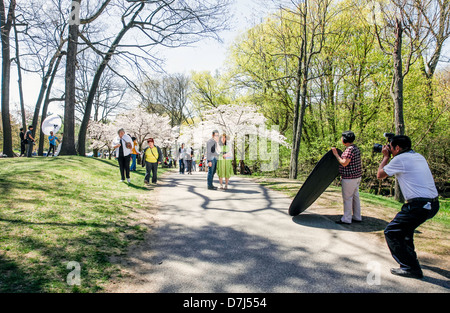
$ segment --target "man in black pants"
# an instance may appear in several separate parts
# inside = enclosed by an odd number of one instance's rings
[[[131,156],[132,140],[130,136],[126,134],[124,130],[120,129],[118,132],[118,136],[113,142],[113,148],[116,149],[115,151],[119,164],[121,176],[120,182],[124,182],[126,177],[129,184],[130,182],[130,162]]]
[[[26,146],[27,153],[27,157],[32,157],[33,149],[34,143],[35,145],[35,140],[33,137],[33,129],[34,129],[32,125],[31,124],[28,128],[28,130],[25,135],[25,139],[27,143],[27,148]]]
[[[383,179],[389,176],[396,176],[405,199],[405,203],[394,219],[389,223],[384,232],[387,243],[393,257],[401,267],[391,269],[392,274],[400,276],[416,278],[422,278],[423,274],[416,254],[413,242],[414,230],[427,220],[435,216],[439,209],[438,193],[434,181],[432,174],[424,157],[411,149],[411,141],[409,137],[405,136],[394,136],[388,145],[384,146],[382,152],[384,157],[379,167],[377,175],[377,179]],[[394,158],[389,162],[391,153]]]
[[[21,142],[21,151],[20,155],[21,157],[25,155],[26,142],[25,137],[24,129],[22,128],[20,128],[20,134],[19,134]]]
[[[142,165],[146,167],[146,174],[144,180],[145,185],[150,183],[150,177],[152,183],[155,184],[157,183],[157,176],[158,164],[161,164],[163,156],[160,147],[154,145],[154,140],[155,139],[151,138],[147,140],[149,147],[144,150],[142,160]]]

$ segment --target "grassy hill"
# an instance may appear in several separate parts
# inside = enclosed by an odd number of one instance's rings
[[[110,257],[125,254],[130,244],[142,239],[144,234],[148,229],[132,216],[137,210],[153,210],[148,194],[152,192],[153,187],[146,187],[143,183],[145,172],[141,166],[131,176],[131,184],[120,183],[118,164],[114,161],[77,157],[62,157],[52,158],[36,157],[30,159],[26,158],[0,159],[0,292],[98,292],[111,275],[117,274],[118,270],[110,261]],[[73,269],[66,266],[72,261],[79,262],[81,269],[81,286],[68,286],[67,277]]]

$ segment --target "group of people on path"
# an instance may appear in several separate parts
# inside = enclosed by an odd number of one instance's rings
[[[178,150],[179,174],[185,174],[185,172],[188,174],[192,175],[192,170],[194,169],[195,171],[196,162],[194,158],[194,149],[191,147],[185,148],[185,144],[183,142]]]
[[[32,134],[34,129],[32,125],[30,125],[27,132],[24,132],[24,128],[20,128],[20,132],[19,134],[21,145],[21,149],[20,156],[32,157],[33,153],[34,146],[36,141]],[[56,152],[57,142],[61,144],[61,142],[52,131],[48,137],[49,143],[49,149],[46,156],[55,156]]]
[[[215,190],[219,189],[224,190],[228,190],[229,180],[233,173],[233,168],[232,164],[233,156],[231,145],[229,145],[229,137],[224,133],[220,136],[219,131],[215,130],[212,132],[212,136],[206,143],[206,155],[202,159],[200,164],[202,169],[208,168],[207,181],[207,188],[210,190]],[[192,174],[192,170],[194,162],[194,152],[192,148],[185,148],[184,142],[178,150],[179,168],[179,173],[184,174],[186,170],[188,174]],[[216,173],[218,175],[220,187],[215,187],[213,184],[213,180]]]
[[[141,152],[139,150],[137,141],[135,137],[132,137],[126,134],[124,129],[119,129],[118,135],[113,142],[113,146],[119,165],[121,178],[120,182],[125,182],[125,178],[129,184],[131,182],[130,175],[130,171],[136,171],[137,155],[141,154],[142,158],[141,165],[146,168],[146,174],[144,180],[144,184],[150,184],[150,179],[153,184],[157,184],[157,174],[158,164],[162,163],[163,156],[160,148],[156,146],[153,138],[147,139],[148,147]],[[132,161],[131,168],[130,165],[130,161]]]
[[[136,171],[137,156],[141,154],[142,166],[146,168],[146,174],[144,180],[144,184],[157,183],[157,175],[158,165],[162,163],[163,159],[163,155],[160,147],[156,146],[153,138],[147,139],[148,147],[142,152],[139,151],[139,147],[136,139],[125,133],[125,129],[119,129],[118,135],[113,142],[113,149],[119,164],[121,178],[120,182],[131,182],[130,175],[130,171]],[[219,189],[213,185],[213,178],[217,172],[219,179],[220,189],[224,190],[228,190],[229,180],[233,173],[232,161],[233,157],[231,146],[228,143],[230,137],[223,133],[220,139],[219,131],[215,130],[212,133],[212,138],[206,142],[206,157],[208,169],[207,180],[207,186],[210,191]],[[188,174],[192,174],[192,169],[194,153],[193,148],[186,148],[183,143],[178,151],[180,173],[184,175],[186,164]]]

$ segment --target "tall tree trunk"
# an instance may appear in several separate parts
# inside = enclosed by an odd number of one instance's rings
[[[10,67],[11,63],[10,54],[10,39],[9,37],[13,21],[14,13],[16,4],[16,0],[11,0],[9,6],[8,15],[6,15],[4,0],[0,1],[1,36],[2,56],[2,69],[1,92],[1,108],[3,132],[3,153],[9,157],[13,157],[14,155],[12,144],[12,136],[9,105],[10,97]]]
[[[97,70],[92,83],[85,106],[85,110],[78,137],[78,152],[80,156],[85,156],[86,140],[87,130],[91,116],[92,108],[97,91],[100,81],[102,75],[113,55],[115,51],[118,44],[130,27],[122,29],[122,30],[111,46],[107,53],[102,60]]]
[[[55,62],[56,62],[58,56],[61,52],[64,43],[63,41],[58,48],[58,50],[54,55],[49,63],[47,71],[42,79],[41,85],[37,101],[36,100],[35,108],[33,116],[32,124],[31,124],[34,128],[33,132],[33,136],[34,136],[38,128],[37,126],[41,109],[41,106],[44,99],[46,93],[48,80],[49,80],[53,72]]]
[[[43,155],[45,138],[45,135],[42,130],[42,124],[46,118],[47,116],[48,107],[50,100],[50,96],[52,88],[53,83],[61,61],[62,57],[65,53],[60,53],[55,64],[51,78],[48,85],[44,102],[44,105],[42,111],[41,120],[41,124],[39,128],[40,130],[40,139],[39,144],[38,155],[41,156]]]
[[[392,83],[391,88],[391,96],[394,102],[394,114],[396,134],[399,135],[405,135],[405,127],[403,115],[403,80],[402,55],[402,45],[403,27],[402,22],[398,19],[396,19],[395,39],[393,55],[394,70]],[[395,200],[399,201],[403,201],[403,196],[400,189],[397,178],[395,180],[394,193]]]
[[[394,113],[396,133],[398,135],[405,135],[405,126],[403,114],[403,80],[402,57],[402,43],[403,29],[402,22],[398,19],[396,19],[396,29],[393,56],[394,69],[393,78],[391,89],[391,96],[393,100],[394,104]]]
[[[301,102],[300,115],[298,120],[297,133],[298,148],[297,157],[297,164],[298,162],[298,153],[300,152],[300,148],[303,131],[304,122],[307,103],[307,98],[308,76],[308,69],[305,67],[303,71],[302,87],[301,96]],[[295,176],[295,179],[297,179],[298,174],[298,170]],[[298,164],[297,167],[298,169]]]
[[[89,123],[91,115],[93,103],[95,98],[101,77],[108,64],[116,50],[117,47],[122,39],[125,35],[133,26],[135,19],[145,6],[143,2],[140,7],[134,14],[130,21],[122,29],[116,37],[114,41],[111,45],[108,51],[103,58],[98,68],[93,80],[89,93],[85,107],[85,110],[82,122],[80,128],[78,139],[78,152],[81,156],[85,156],[86,140],[87,130]]]
[[[327,83],[328,88],[325,99],[325,110],[328,123],[329,126],[328,129],[334,140],[332,141],[337,141],[336,134],[336,121],[335,98],[335,92],[336,88],[334,80],[333,65],[332,61],[327,58],[327,64],[324,71],[325,79]]]
[[[76,81],[75,77],[76,73],[76,67],[77,59],[76,61],[78,43],[79,21],[80,20],[70,23],[69,30],[68,44],[66,62],[65,87],[64,125],[64,130],[61,150],[59,155],[76,155],[77,153],[75,145],[75,88]],[[73,4],[71,12],[71,18],[74,17],[76,21],[79,17],[74,16],[78,9]],[[74,0],[75,5],[80,6],[81,0]]]
[[[17,28],[15,22],[13,26],[14,27],[15,41],[16,48],[15,59],[17,67],[18,75],[19,101],[20,99],[21,117],[22,127],[25,131],[26,129],[26,115],[23,94],[22,74],[21,69],[20,59],[19,46],[18,33]],[[15,17],[14,15],[14,19],[15,21]]]
[[[301,138],[302,134],[303,120],[306,107],[306,98],[302,99],[302,93],[305,97],[307,95],[302,91],[304,84],[306,84],[305,78],[307,78],[307,73],[305,73],[306,68],[307,40],[307,12],[308,4],[306,0],[304,1],[304,11],[300,13],[302,14],[301,31],[303,36],[301,44],[301,48],[297,72],[297,78],[296,95],[294,107],[293,138],[293,144],[291,154],[289,173],[289,179],[297,179],[298,175],[298,160],[300,149]]]
[[[299,134],[298,130],[300,113],[300,106],[301,88],[302,68],[302,64],[303,58],[302,55],[299,59],[297,73],[297,82],[295,98],[294,109],[293,132],[293,137],[291,154],[289,172],[289,179],[297,179],[298,167],[299,143]]]

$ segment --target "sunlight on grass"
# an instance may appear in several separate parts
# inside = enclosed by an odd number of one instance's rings
[[[146,208],[145,194],[150,192],[144,185],[143,180],[145,173],[141,167],[131,176],[132,184],[119,183],[120,176],[116,161],[100,160],[77,157],[59,157],[55,158],[9,159],[0,161],[1,170],[0,175],[0,243],[0,292],[93,292],[101,290],[101,284],[119,270],[109,262],[109,256],[125,254],[130,243],[136,240],[141,240],[147,229],[138,225],[129,215],[137,208]],[[82,284],[74,289],[65,282],[68,272],[66,266],[71,260],[81,263],[81,278]]]

